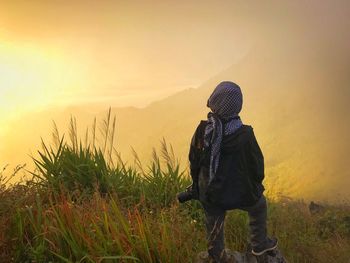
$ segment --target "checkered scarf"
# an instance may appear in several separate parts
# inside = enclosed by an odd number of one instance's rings
[[[208,99],[207,106],[212,110],[208,114],[208,122],[205,129],[204,140],[205,147],[211,147],[210,156],[209,184],[215,176],[219,164],[221,144],[223,136],[232,134],[243,125],[241,120],[238,115],[242,108],[243,99],[240,87],[236,84],[228,81],[224,81],[219,84]]]

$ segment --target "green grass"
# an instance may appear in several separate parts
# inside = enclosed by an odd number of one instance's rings
[[[204,217],[200,204],[195,201],[180,205],[176,201],[176,193],[184,189],[190,182],[188,170],[181,168],[173,153],[172,148],[162,139],[160,153],[153,149],[153,157],[148,165],[143,165],[134,151],[135,163],[128,166],[122,159],[114,146],[115,120],[108,111],[107,119],[102,122],[99,136],[95,119],[92,130],[86,131],[84,141],[77,138],[76,121],[72,118],[69,134],[69,141],[59,135],[57,127],[54,126],[52,145],[42,144],[43,148],[34,159],[37,168],[33,171],[28,171],[34,178],[10,186],[6,183],[12,177],[4,174],[16,174],[25,167],[18,166],[12,173],[5,169],[0,173],[0,254],[1,262],[171,262],[192,262],[198,252],[206,249]],[[281,199],[277,201],[270,201],[268,208],[268,225],[270,234],[278,237],[281,250],[290,262],[345,262],[349,262],[350,254],[350,209],[348,205],[326,206],[320,214],[311,215],[306,204],[298,200]],[[248,218],[246,213],[241,211],[232,211],[228,213],[225,225],[226,244],[230,249],[245,250],[248,238]]]

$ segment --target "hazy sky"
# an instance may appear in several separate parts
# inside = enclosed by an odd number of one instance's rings
[[[348,88],[350,52],[350,0],[235,0],[209,1],[189,0],[125,1],[39,0],[8,1],[0,0],[0,166],[9,163],[13,165],[28,161],[28,154],[37,151],[41,136],[50,135],[49,127],[52,118],[61,120],[62,126],[70,112],[59,115],[63,106],[83,104],[77,116],[78,120],[90,118],[94,113],[85,114],[87,110],[96,110],[98,103],[104,111],[110,106],[145,106],[151,102],[190,87],[198,87],[211,78],[217,76],[231,76],[249,84],[250,103],[257,102],[269,117],[266,122],[281,123],[286,126],[259,133],[264,138],[268,156],[274,152],[268,143],[282,128],[291,134],[279,134],[282,138],[277,144],[285,142],[285,157],[292,153],[287,145],[299,133],[300,138],[298,164],[306,163],[307,136],[313,136],[314,151],[309,155],[316,160],[322,173],[336,174],[339,170],[342,177],[349,178],[346,172],[346,154],[349,148],[345,143],[350,121],[346,120],[350,93]],[[334,151],[333,159],[340,159],[331,166],[323,168],[321,154],[328,152],[339,144],[344,151]],[[128,129],[137,119],[126,117],[118,136],[125,135],[123,142],[126,150],[131,134]],[[145,124],[144,130],[149,130],[150,135],[158,130],[158,135],[171,126],[154,128],[158,125],[144,119],[145,114],[137,120]],[[167,107],[176,112],[186,104],[179,103],[158,107],[160,112],[155,112],[156,117],[166,119]],[[249,107],[250,115],[259,118],[260,123],[266,123],[261,118],[264,112],[255,112],[255,107]],[[299,124],[313,128],[307,132],[299,131]],[[266,113],[281,111],[280,119]],[[284,155],[277,151],[267,161]],[[142,140],[139,147],[144,150],[145,145]],[[284,120],[282,116],[290,116],[291,120]],[[142,138],[135,131],[134,138]],[[176,138],[175,142],[180,142],[184,138]],[[44,110],[48,107],[55,107],[50,110]]]
[[[346,1],[263,1],[183,1],[29,1],[0,1],[0,104],[1,130],[7,126],[4,118],[19,117],[23,112],[48,106],[95,102],[116,106],[143,106],[156,99],[189,87],[196,87],[211,77],[243,58],[255,44],[274,32],[285,32],[285,38],[297,33],[302,40],[302,33],[322,35],[322,31],[327,32],[327,38],[334,29],[334,20],[341,22],[346,19],[345,12]],[[339,33],[339,27],[334,31]]]
[[[247,52],[251,41],[245,30],[242,19],[238,17],[240,12],[236,9],[241,3],[222,2],[218,7],[216,3],[169,1],[50,1],[9,1],[1,4],[0,17],[0,50],[1,98],[2,110],[15,109],[17,105],[35,107],[53,103],[69,103],[97,101],[107,101],[117,106],[130,105],[142,106],[157,98],[188,87],[196,87],[204,81],[232,64]]]

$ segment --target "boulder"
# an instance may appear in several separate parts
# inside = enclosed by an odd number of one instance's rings
[[[229,258],[224,262],[219,262],[222,263],[287,263],[287,262],[283,256],[279,249],[277,249],[268,253],[266,253],[260,256],[254,256],[248,248],[246,252],[241,252],[233,251],[229,249],[225,249],[226,254]],[[208,253],[207,251],[203,251],[198,254],[195,263],[211,263],[213,262],[209,260]]]

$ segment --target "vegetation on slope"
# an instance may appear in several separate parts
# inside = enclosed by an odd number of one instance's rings
[[[163,139],[159,154],[153,149],[153,157],[149,165],[143,165],[134,151],[135,161],[133,165],[124,163],[114,146],[115,123],[109,113],[102,125],[100,140],[97,140],[96,127],[82,140],[77,138],[75,120],[72,118],[68,142],[54,129],[52,147],[43,143],[43,148],[34,159],[37,168],[33,171],[28,171],[34,176],[31,180],[8,186],[5,168],[0,175],[0,257],[5,262],[192,262],[198,252],[206,249],[204,218],[200,205],[196,200],[180,206],[176,200],[176,193],[184,189],[190,182],[187,169],[181,169],[171,149]],[[281,250],[290,262],[347,262],[350,257],[350,207],[346,205],[336,207],[326,206],[316,214],[311,214],[305,203],[284,198],[277,200],[270,200],[268,209],[270,234],[278,237]],[[231,211],[226,221],[226,239],[228,247],[238,250],[244,250],[247,244],[248,234],[248,218],[246,213],[241,211]],[[24,167],[18,167],[13,173],[18,173]]]

